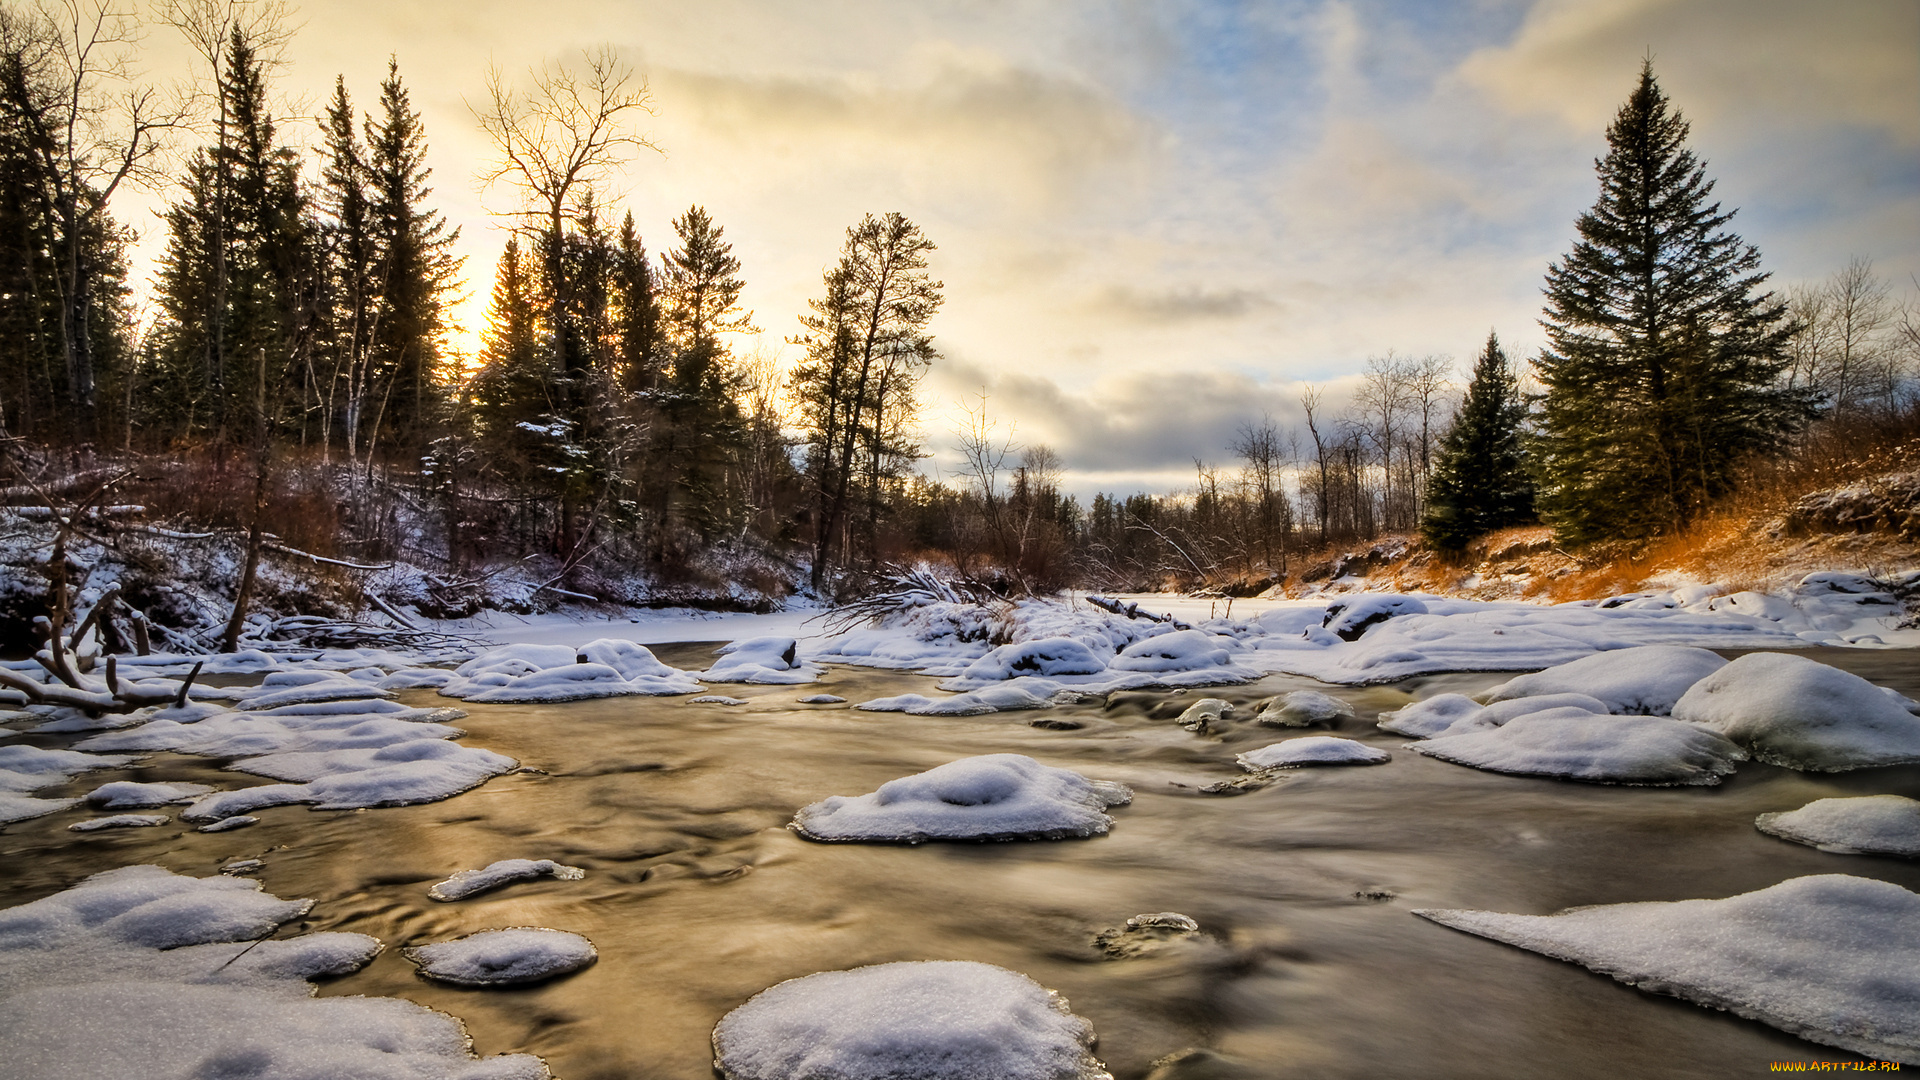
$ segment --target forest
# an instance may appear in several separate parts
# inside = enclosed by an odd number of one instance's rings
[[[983,391],[955,431],[928,431],[920,382],[941,355],[935,332],[946,294],[934,241],[903,214],[879,208],[850,224],[805,312],[753,315],[740,304],[746,273],[718,219],[693,204],[649,247],[610,181],[650,147],[643,125],[654,109],[643,77],[606,48],[515,77],[493,70],[473,116],[495,151],[483,168],[503,226],[478,353],[455,348],[449,305],[488,269],[461,265],[433,193],[426,132],[397,57],[373,89],[337,82],[314,132],[301,132],[274,88],[291,25],[282,6],[173,0],[144,28],[106,8],[9,2],[0,8],[0,407],[7,504],[70,524],[231,538],[235,546],[231,647],[263,554],[304,556],[321,569],[407,562],[423,568],[422,613],[469,614],[504,568],[548,598],[765,607],[794,592],[845,600],[920,562],[999,591],[1186,588],[1245,595],[1311,577],[1339,546],[1405,535],[1445,555],[1505,526],[1545,522],[1568,550],[1634,545],[1681,531],[1727,496],[1913,441],[1920,409],[1920,301],[1859,258],[1824,281],[1773,286],[1756,249],[1736,234],[1649,63],[1608,131],[1597,202],[1575,223],[1580,239],[1544,272],[1546,350],[1510,357],[1494,331],[1456,357],[1380,351],[1350,381],[1298,388],[1301,424],[1245,423],[1181,492],[1064,493],[1062,458],[1046,445],[1018,443]],[[180,34],[199,57],[199,83],[176,95],[126,79],[135,31]],[[156,266],[133,266],[115,197],[137,185],[165,194],[165,254]],[[951,439],[966,468],[941,482],[919,465],[935,441]],[[790,364],[740,344],[762,328],[781,333]]]

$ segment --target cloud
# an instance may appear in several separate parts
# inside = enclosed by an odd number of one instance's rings
[[[1193,287],[1148,291],[1128,286],[1112,286],[1097,297],[1092,306],[1097,313],[1156,323],[1178,323],[1203,320],[1228,320],[1240,318],[1258,309],[1275,307],[1274,301],[1263,292],[1242,288],[1233,288],[1212,290]]]

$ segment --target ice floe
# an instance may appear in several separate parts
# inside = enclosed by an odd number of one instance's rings
[[[597,961],[597,950],[586,937],[549,928],[518,927],[481,931],[446,942],[405,948],[402,955],[417,965],[421,974],[435,980],[463,986],[511,986],[544,981],[580,970]]]
[[[1920,859],[1920,801],[1896,795],[1882,795],[1820,799],[1792,811],[1759,814],[1754,824],[1763,832],[1833,853],[1893,855]]]
[[[1090,1024],[1071,1013],[1065,1000],[1021,974],[987,964],[965,961],[906,961],[815,974],[776,984],[727,1014],[713,1030],[714,1066],[727,1080],[791,1080],[798,1077],[851,1080],[1111,1080],[1091,1051],[1095,1036]]]
[[[579,880],[585,877],[584,869],[565,865],[549,860],[506,859],[494,862],[481,869],[460,871],[429,889],[428,896],[436,901],[454,901],[516,882],[549,877],[561,880]]]
[[[1844,875],[1797,877],[1765,889],[1727,898],[1603,905],[1538,916],[1467,910],[1419,910],[1417,914],[1443,925],[1575,963],[1633,985],[1754,1019],[1807,1039],[1887,1061],[1920,1064],[1920,895],[1886,882]]]
[[[44,1080],[93,1080],[100,1077],[253,1077],[262,1080],[303,1080],[350,1076],[370,1080],[541,1080],[549,1075],[542,1061],[526,1054],[475,1059],[464,1029],[451,1017],[396,998],[314,997],[310,979],[358,971],[381,949],[377,939],[354,933],[319,933],[261,941],[279,926],[308,912],[311,901],[280,901],[244,877],[182,877],[155,866],[132,866],[100,873],[63,892],[0,912],[0,1058],[9,1074]]]
[[[1287,693],[1273,699],[1255,717],[1256,723],[1273,727],[1305,727],[1319,725],[1334,725],[1343,720],[1354,719],[1354,708],[1345,701],[1317,691],[1302,690]]]
[[[166,815],[119,814],[88,819],[68,825],[69,831],[84,832],[121,828],[153,827],[167,823],[171,819]]]
[[[889,781],[874,792],[856,797],[835,796],[800,809],[790,826],[802,835],[815,840],[919,843],[931,840],[971,840],[1055,839],[1105,834],[1114,821],[1103,810],[1131,802],[1131,790],[1117,783],[1089,779],[1071,770],[1050,767],[1023,755],[1006,753],[964,758],[918,774]]]
[[[1248,771],[1310,765],[1381,764],[1391,759],[1390,752],[1349,739],[1331,736],[1306,736],[1271,744],[1256,750],[1238,755],[1235,760]]]
[[[1526,714],[1495,728],[1434,738],[1412,745],[1413,750],[1430,757],[1495,772],[1638,786],[1702,786],[1718,784],[1746,755],[1737,745],[1709,729],[1664,717],[1602,715],[1572,705]]]
[[[1751,653],[1737,659],[1697,682],[1675,706],[1674,717],[1705,725],[1745,747],[1758,760],[1801,770],[1834,771],[1920,762],[1920,720],[1871,682],[1854,674],[1793,654]]]

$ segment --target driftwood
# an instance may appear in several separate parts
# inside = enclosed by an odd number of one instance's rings
[[[1182,622],[1170,614],[1159,614],[1142,610],[1136,602],[1122,603],[1111,598],[1089,595],[1084,598],[1088,603],[1114,614],[1131,619],[1143,619],[1151,622],[1171,624],[1177,630],[1192,629],[1189,625]]]

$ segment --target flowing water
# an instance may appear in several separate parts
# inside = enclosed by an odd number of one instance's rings
[[[481,1053],[539,1053],[564,1079],[711,1078],[709,1032],[722,1015],[772,983],[814,972],[903,959],[969,959],[1001,964],[1062,992],[1099,1033],[1098,1053],[1117,1077],[1752,1077],[1774,1060],[1853,1059],[1752,1022],[1637,991],[1574,966],[1443,928],[1408,914],[1415,907],[1464,907],[1542,914],[1575,905],[1733,895],[1808,873],[1875,876],[1920,891],[1920,863],[1824,853],[1759,834],[1753,816],[1829,796],[1891,792],[1920,798],[1920,767],[1813,776],[1747,762],[1719,789],[1638,789],[1502,776],[1426,759],[1364,721],[1337,732],[1395,752],[1386,766],[1304,769],[1267,788],[1228,798],[1199,789],[1238,774],[1232,756],[1293,734],[1237,723],[1223,737],[1188,734],[1169,717],[1208,694],[1243,702],[1310,685],[1353,701],[1364,718],[1441,689],[1477,693],[1505,675],[1446,675],[1384,688],[1331,688],[1287,676],[1210,692],[1117,694],[1109,703],[964,718],[910,716],[795,703],[823,690],[856,700],[931,688],[922,677],[836,667],[816,687],[725,687],[743,706],[638,698],[542,706],[470,706],[465,742],[513,755],[531,768],[440,804],[354,812],[266,809],[257,827],[215,836],[167,827],[71,834],[78,810],[6,827],[0,839],[0,906],[43,897],[94,871],[144,861],[203,876],[231,858],[261,857],[268,891],[320,901],[300,929],[368,932],[391,946],[363,972],[325,984],[320,993],[399,995],[464,1018]],[[1082,841],[898,846],[809,843],[783,828],[798,807],[832,794],[852,795],[965,755],[1012,751],[1134,787],[1109,836]],[[518,924],[555,927],[592,938],[602,958],[585,972],[528,989],[467,991],[424,982],[392,947]],[[551,858],[587,869],[585,880],[525,883],[449,905],[428,900],[425,889],[451,872],[510,857]],[[1164,910],[1193,916],[1204,933],[1115,959],[1093,940],[1133,915]],[[201,759],[159,754],[137,768],[90,774],[41,795],[80,794],[109,779],[234,781]],[[1920,697],[1920,663],[1913,652],[1814,651],[1814,655]],[[666,662],[699,668],[711,646],[658,646]],[[1155,1061],[1191,1047],[1207,1051],[1155,1069]],[[1079,723],[1075,730],[1033,727],[1033,719]],[[446,703],[419,691],[410,703]]]

